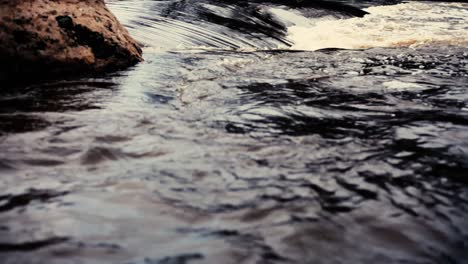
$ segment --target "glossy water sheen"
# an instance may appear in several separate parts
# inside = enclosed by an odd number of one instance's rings
[[[297,27],[313,32],[317,23],[331,23],[344,45],[350,45],[364,33],[349,30],[347,39],[337,33],[348,22],[351,29],[362,21],[362,31],[375,32],[376,15],[348,20],[349,15],[311,8],[297,8],[262,3],[257,11],[229,3],[197,1],[220,17],[230,17],[235,9],[242,22],[256,12],[271,14],[271,22],[253,16],[251,23],[261,23],[264,27],[230,27],[205,19],[194,1],[110,1],[109,6],[145,47],[145,62],[125,71],[93,78],[36,82],[32,84],[2,84],[0,97],[0,263],[160,263],[467,263],[468,255],[468,106],[468,51],[462,14],[468,11],[467,4],[411,3],[400,13],[401,6],[375,6],[366,10],[379,10],[385,24],[393,16],[413,22],[412,31],[419,24],[427,31],[452,28],[454,33],[434,42],[379,47],[383,42],[359,38],[369,44],[367,49],[300,51],[292,49],[288,45],[306,45],[312,50],[318,46],[308,35],[302,44],[289,33]],[[454,19],[443,19],[419,13],[414,7],[419,6]],[[403,36],[400,26],[386,32],[386,36]]]

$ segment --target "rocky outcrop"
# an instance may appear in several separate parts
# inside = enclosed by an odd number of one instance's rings
[[[103,0],[0,0],[0,72],[5,76],[25,73],[38,74],[80,73],[113,70],[130,66],[142,60],[140,47],[106,7]]]

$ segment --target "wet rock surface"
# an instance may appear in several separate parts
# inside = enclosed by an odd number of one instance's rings
[[[2,62],[0,66],[0,78],[5,79],[12,76],[26,73],[30,76],[47,74],[92,72],[118,69],[132,65],[142,60],[140,47],[120,24],[115,17],[105,6],[104,1],[98,0],[83,1],[73,0],[60,1],[46,0],[25,1],[17,0],[11,1],[0,1],[0,58]]]

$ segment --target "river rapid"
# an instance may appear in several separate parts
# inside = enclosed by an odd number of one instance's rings
[[[19,80],[1,85],[0,94],[0,264],[56,263],[169,264],[216,263],[409,263],[468,263],[468,26],[468,4],[452,2],[342,1],[337,5],[319,4],[309,1],[253,1],[126,0],[107,2],[109,7],[143,46],[145,61],[129,69],[101,76],[34,81]]]

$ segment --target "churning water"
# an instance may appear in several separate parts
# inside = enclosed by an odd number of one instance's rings
[[[144,46],[145,62],[122,72],[89,78],[2,84],[0,96],[0,263],[111,263],[116,264],[235,263],[468,263],[468,245],[468,3],[417,2],[383,5],[385,1],[360,2],[360,9],[305,1],[240,1],[126,0],[107,2],[110,8]]]

